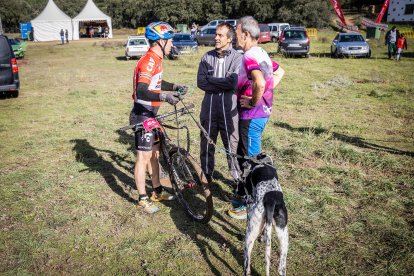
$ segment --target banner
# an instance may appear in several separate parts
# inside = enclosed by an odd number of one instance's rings
[[[385,13],[385,11],[386,11],[390,1],[389,0],[385,0],[385,1],[381,9],[380,13],[379,13],[377,18],[376,19],[375,23],[377,24],[380,23]]]
[[[366,18],[360,18],[362,19],[361,24],[362,25],[369,27],[380,27],[380,30],[383,31],[388,29],[388,25],[386,24],[378,24],[371,20]]]
[[[333,4],[334,9],[340,20],[344,27],[345,25],[346,27],[346,23],[344,15],[340,5],[338,1],[339,0],[331,0],[332,6]]]

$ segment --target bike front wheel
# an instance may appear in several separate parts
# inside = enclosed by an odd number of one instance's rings
[[[189,216],[195,221],[202,223],[208,223],[212,217],[213,211],[213,201],[209,185],[200,167],[192,156],[184,150],[172,149],[169,154],[171,163],[170,173],[172,185],[179,201]]]

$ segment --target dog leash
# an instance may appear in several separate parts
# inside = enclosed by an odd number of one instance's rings
[[[190,116],[202,133],[203,135],[206,139],[208,143],[215,147],[218,151],[223,152],[227,155],[231,157],[234,157],[238,159],[242,159],[251,161],[257,164],[261,164],[271,166],[264,161],[258,160],[254,160],[253,158],[246,156],[242,156],[236,153],[231,152],[225,148],[217,146],[214,142],[209,136],[207,131],[204,128],[194,117],[184,102],[182,98],[181,100],[180,100],[184,107],[187,111]]]

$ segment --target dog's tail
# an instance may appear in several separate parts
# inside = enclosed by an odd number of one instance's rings
[[[265,209],[266,224],[270,224],[271,225],[273,221],[273,217],[275,210],[275,206],[283,204],[283,195],[281,192],[277,191],[269,191],[264,195],[263,199],[264,211]]]

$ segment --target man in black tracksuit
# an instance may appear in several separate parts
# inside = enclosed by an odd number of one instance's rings
[[[206,92],[202,104],[200,116],[201,124],[208,134],[215,144],[219,131],[224,145],[228,153],[236,153],[239,138],[238,129],[237,93],[238,74],[242,59],[242,55],[232,48],[232,41],[235,36],[234,28],[229,23],[222,23],[217,26],[215,40],[215,49],[206,53],[202,58],[199,67],[197,77],[197,86],[202,90]],[[209,182],[211,182],[214,169],[214,157],[215,149],[214,145],[210,144],[201,132],[200,156],[202,169]],[[237,158],[227,155],[228,164],[231,175],[236,180],[240,179]]]

